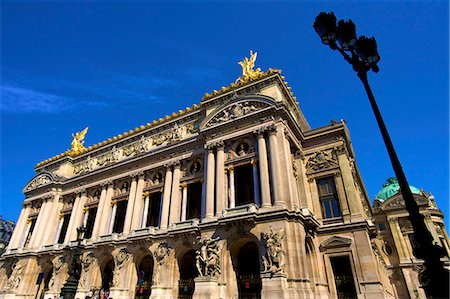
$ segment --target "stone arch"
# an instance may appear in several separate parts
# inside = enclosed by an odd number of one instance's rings
[[[39,260],[38,262],[40,271],[39,271],[36,279],[37,285],[37,291],[36,298],[41,299],[43,299],[45,295],[50,289],[50,281],[52,277],[53,273],[53,266],[52,261],[49,257],[45,257],[45,258]]]
[[[195,289],[194,279],[198,276],[198,273],[195,265],[196,259],[196,252],[192,247],[190,250],[184,250],[183,253],[178,256],[177,261],[179,271],[178,292],[178,298],[187,299],[191,299]]]
[[[97,258],[97,262],[93,271],[95,272],[94,276],[95,278],[92,282],[92,286],[101,290],[109,290],[112,285],[114,266],[114,259],[109,251],[102,250],[96,254]]]
[[[226,271],[224,279],[229,282],[235,282],[235,285],[230,285],[230,296],[240,298],[261,298],[261,294],[262,286],[260,274],[263,268],[261,256],[262,249],[260,240],[254,235],[250,233],[244,233],[242,234],[235,234],[229,237],[227,241],[227,251],[224,250],[223,254],[228,256],[223,258]],[[232,265],[226,265],[227,259]]]
[[[200,127],[201,130],[209,128],[214,126],[220,123],[224,123],[230,120],[238,118],[247,115],[253,114],[259,112],[259,110],[273,106],[276,104],[276,100],[270,97],[261,95],[251,95],[249,96],[239,97],[218,107],[213,111],[201,122]],[[229,110],[233,110],[236,105],[242,105],[246,108],[240,110],[239,115],[235,112],[231,111],[232,117],[227,120],[227,114],[230,114]]]
[[[151,292],[151,288],[153,283],[154,265],[154,257],[148,247],[144,246],[141,246],[132,252],[132,260],[133,266],[130,274],[131,280],[130,285],[132,288],[133,297],[137,299],[149,298]]]
[[[317,255],[315,247],[313,242],[309,236],[305,240],[305,248],[306,256],[307,264],[306,262],[307,277],[309,278],[310,282],[310,286],[313,291],[315,290],[315,286],[319,281],[319,267],[317,261]]]

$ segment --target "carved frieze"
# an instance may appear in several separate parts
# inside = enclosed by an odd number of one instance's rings
[[[333,150],[320,150],[309,157],[306,163],[306,173],[308,174],[324,170],[331,168],[337,167],[339,166],[336,155],[334,154]]]
[[[152,277],[154,286],[155,285],[159,285],[160,283],[160,277],[161,269],[165,262],[168,257],[170,256],[173,251],[168,245],[166,242],[160,244],[154,253],[154,255],[156,262],[154,267],[153,278]]]
[[[262,102],[256,101],[247,101],[235,103],[227,107],[220,112],[211,119],[205,126],[206,128],[221,124],[231,120],[233,120],[241,117],[255,112],[268,106],[268,104]]]
[[[12,271],[9,277],[6,285],[4,289],[4,291],[14,291],[18,289],[22,280],[23,280],[24,272],[25,268],[24,267],[20,262],[21,261],[17,261],[12,267]]]
[[[23,192],[26,192],[37,188],[42,186],[50,184],[53,180],[53,176],[48,173],[44,173],[39,175],[33,179],[27,184],[23,190]]]

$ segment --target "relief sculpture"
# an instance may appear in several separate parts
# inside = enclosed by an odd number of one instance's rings
[[[284,237],[284,229],[283,229],[276,233],[270,227],[270,233],[262,233],[262,238],[265,242],[266,250],[266,254],[263,258],[264,271],[273,274],[271,275],[280,274],[285,274],[285,267],[284,256],[285,252],[282,248],[282,240]]]
[[[212,277],[216,277],[221,274],[219,253],[220,251],[218,244],[219,237],[214,239],[206,237],[204,238],[197,237],[196,241],[198,246],[196,253],[196,265],[198,272],[201,277],[206,276]]]

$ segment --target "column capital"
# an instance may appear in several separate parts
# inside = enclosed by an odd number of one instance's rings
[[[185,189],[187,188],[187,183],[185,182],[184,181],[181,185],[182,188]]]
[[[251,165],[254,167],[258,166],[257,165],[257,160],[255,159],[251,159]]]
[[[269,135],[273,135],[276,134],[278,129],[277,128],[275,124],[273,124],[269,126],[268,125],[267,130]]]
[[[145,197],[149,197],[150,196],[150,192],[148,191],[144,192],[143,193],[144,198]]]
[[[83,209],[84,213],[88,212],[89,211],[89,207],[84,207]]]
[[[86,189],[84,188],[80,188],[82,189],[75,190],[74,193],[78,196],[85,196],[86,194]]]
[[[224,150],[224,144],[223,140],[220,140],[216,142],[215,141],[214,145],[217,149],[218,150]]]
[[[234,172],[234,167],[235,166],[231,165],[227,167],[227,170],[230,172]]]
[[[335,153],[339,155],[340,154],[347,154],[348,156],[348,152],[346,146],[344,144],[340,144],[342,145],[335,146],[333,149]]]
[[[267,131],[267,127],[261,127],[256,129],[252,132],[258,137],[256,138],[262,138],[264,137],[264,133]]]
[[[116,206],[117,205],[117,201],[115,200],[113,201],[111,201],[111,207]]]
[[[52,194],[46,194],[48,195],[44,195],[42,198],[43,202],[49,201],[53,199],[54,197],[54,195]]]
[[[64,218],[65,214],[61,213],[59,216],[59,218],[60,220]]]
[[[209,144],[205,144],[204,147],[208,152],[212,152],[213,151],[215,147],[215,143],[207,143]]]

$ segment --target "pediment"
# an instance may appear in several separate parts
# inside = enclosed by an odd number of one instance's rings
[[[43,173],[39,174],[32,179],[25,187],[23,190],[23,192],[27,192],[34,189],[47,185],[52,184],[50,183],[54,182],[54,177],[51,173],[45,172],[47,173]]]
[[[251,96],[253,97],[240,98],[239,100],[228,103],[219,107],[208,116],[203,122],[200,127],[206,129],[224,124],[244,117],[250,115],[255,114],[264,109],[274,105],[276,101],[268,97],[258,96]]]
[[[352,239],[344,237],[338,236],[333,236],[322,242],[319,247],[321,251],[334,248],[350,247],[351,243],[352,243]]]

